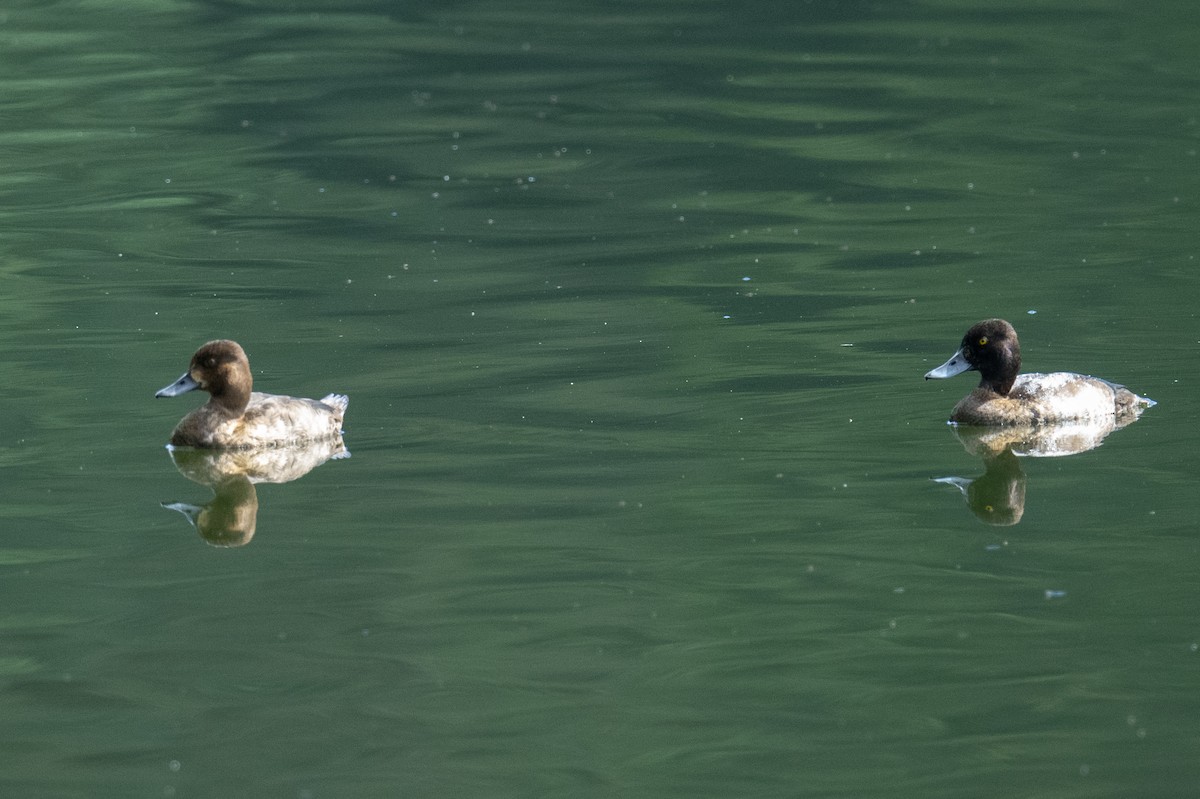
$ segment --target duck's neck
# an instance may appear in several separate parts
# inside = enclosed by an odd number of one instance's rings
[[[228,385],[218,394],[212,394],[209,404],[219,411],[223,415],[233,418],[243,415],[250,399],[251,389]]]
[[[988,388],[1001,396],[1008,396],[1019,374],[1021,365],[1021,356],[1019,346],[1014,340],[1009,347],[1006,354],[992,368],[988,369],[988,374],[981,378],[981,386]]]
[[[1014,375],[1012,378],[1008,378],[997,382],[994,388],[995,391],[1002,396],[1008,396],[1015,382],[1016,378]]]

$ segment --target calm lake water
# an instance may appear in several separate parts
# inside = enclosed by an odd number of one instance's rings
[[[318,3],[89,0],[65,4],[20,3],[0,13],[0,305],[4,379],[0,464],[0,794],[33,797],[1193,797],[1200,786],[1200,554],[1197,543],[1197,213],[1200,208],[1200,34],[1193,4],[913,2],[703,2]],[[234,337],[249,351],[258,389],[307,396],[347,392],[346,459],[328,461],[297,480],[215,491],[163,449],[174,423],[202,398],[154,399],[201,342]],[[983,463],[944,422],[973,379],[923,382],[974,321],[995,315],[1017,325],[1029,370],[1079,370],[1122,382],[1160,404],[1085,454]],[[225,540],[205,526],[219,505],[251,524]],[[933,478],[954,476],[1003,490],[982,503]],[[198,526],[163,502],[210,508]]]

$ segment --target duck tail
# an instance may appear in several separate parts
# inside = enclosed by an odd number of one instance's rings
[[[338,410],[344,415],[348,407],[349,399],[347,395],[332,393],[321,398],[320,402]]]

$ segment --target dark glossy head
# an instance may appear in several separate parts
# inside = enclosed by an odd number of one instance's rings
[[[926,374],[926,379],[950,377],[971,370],[979,371],[981,375],[980,386],[1003,396],[1008,394],[1020,370],[1021,362],[1020,347],[1016,332],[1009,322],[1002,319],[989,319],[980,322],[971,327],[962,339],[959,351],[944,364]]]

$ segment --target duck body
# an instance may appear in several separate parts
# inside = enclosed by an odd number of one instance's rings
[[[1002,395],[989,388],[979,386],[961,400],[952,410],[950,420],[960,424],[979,425],[1029,425],[1098,420],[1135,412],[1138,402],[1151,402],[1134,394],[1125,387],[1091,376],[1065,372],[1033,373],[1019,375],[1007,395]]]
[[[1119,424],[1134,420],[1144,409],[1156,404],[1151,400],[1138,396],[1124,386],[1091,376],[1067,372],[1019,374],[1021,361],[1019,340],[1011,324],[1001,319],[989,319],[975,324],[965,335],[958,351],[944,364],[926,374],[925,379],[947,378],[971,370],[980,371],[981,383],[954,407],[949,421],[959,424],[986,426],[1050,424],[1068,422],[1116,420]]]
[[[155,397],[172,397],[197,389],[207,391],[211,397],[206,404],[188,413],[177,425],[170,439],[170,445],[212,449],[251,449],[302,444],[340,437],[348,399],[345,395],[330,394],[318,400],[254,392],[248,360],[240,345],[230,340],[218,340],[204,344],[193,356],[187,372],[176,381],[156,393]]]
[[[349,400],[343,395],[331,394],[319,400],[252,392],[243,413],[231,417],[225,410],[211,401],[187,414],[175,428],[170,441],[171,445],[213,449],[252,449],[310,442],[335,438],[341,435],[342,418]]]

